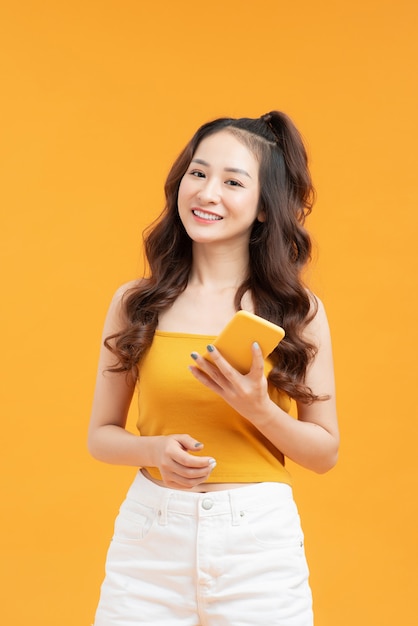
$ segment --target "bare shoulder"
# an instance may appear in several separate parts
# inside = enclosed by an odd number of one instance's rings
[[[147,279],[143,278],[132,280],[127,282],[118,287],[114,294],[112,301],[118,302],[120,303],[124,298],[127,295],[131,292],[140,287],[147,282]]]
[[[110,334],[119,330],[121,326],[124,326],[126,322],[124,303],[125,298],[136,289],[140,287],[147,279],[140,279],[132,280],[125,283],[118,287],[113,296],[108,311],[105,326],[105,332]]]
[[[123,302],[128,295],[146,283],[148,279],[144,278],[140,278],[126,282],[116,289],[111,302],[111,308],[121,308]]]
[[[327,344],[330,340],[330,333],[328,320],[324,304],[320,298],[314,293],[309,291],[308,293],[311,305],[310,312],[310,320],[305,329],[304,333],[308,339],[318,346],[326,342]]]

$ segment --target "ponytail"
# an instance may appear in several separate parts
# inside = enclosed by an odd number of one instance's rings
[[[306,216],[311,212],[314,201],[315,194],[308,166],[308,159],[306,151],[301,135],[289,117],[284,113],[277,111],[272,111],[263,115],[259,118],[264,121],[270,132],[272,140],[276,143],[277,147],[282,153],[286,169],[288,186],[288,190],[295,201],[300,207],[299,219],[303,223]]]

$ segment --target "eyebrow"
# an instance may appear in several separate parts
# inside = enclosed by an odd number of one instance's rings
[[[223,169],[226,172],[230,172],[244,175],[251,179],[251,177],[249,173],[245,170],[238,168],[228,167]],[[190,162],[200,164],[207,167],[210,167],[209,163],[201,159],[195,158]]]

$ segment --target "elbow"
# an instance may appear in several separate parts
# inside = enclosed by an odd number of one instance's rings
[[[99,452],[97,443],[97,439],[95,436],[94,432],[90,431],[89,431],[87,439],[87,449],[90,455],[96,460],[101,460]]]
[[[90,456],[96,459],[95,448],[90,438],[91,437],[88,437],[87,442],[87,450]]]
[[[337,453],[333,455],[329,455],[327,458],[322,460],[321,463],[313,470],[318,474],[324,474],[328,472],[334,468],[337,463],[338,459],[338,451]]]
[[[318,474],[324,474],[326,473],[335,467],[338,461],[339,452],[339,448],[338,443],[334,448],[328,451],[327,454],[322,455],[319,461],[313,469]]]

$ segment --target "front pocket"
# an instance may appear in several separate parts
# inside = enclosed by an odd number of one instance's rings
[[[264,509],[252,510],[246,510],[242,512],[242,522],[247,528],[252,538],[260,545],[265,547],[280,548],[303,548],[303,543],[304,539],[296,506],[293,500],[289,500],[276,506],[272,506]]]
[[[127,499],[122,505],[119,513],[115,521],[113,540],[121,542],[137,542],[143,540],[149,532],[152,527],[156,517],[155,510],[132,500]]]

